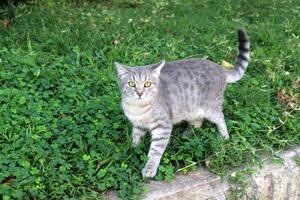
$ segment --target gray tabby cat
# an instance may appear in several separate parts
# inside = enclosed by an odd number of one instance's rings
[[[243,75],[248,65],[250,57],[249,52],[250,44],[246,32],[240,28],[238,31],[238,51],[237,60],[234,69],[230,70],[225,70],[217,64],[208,60],[194,59],[190,59],[171,62],[167,62],[163,61],[157,64],[135,67],[128,67],[116,62],[115,64],[120,82],[120,86],[122,95],[122,107],[126,116],[133,124],[132,136],[133,142],[133,147],[137,146],[147,131],[151,131],[152,140],[148,156],[148,161],[142,172],[143,177],[153,177],[156,175],[158,166],[171,136],[173,125],[182,121],[187,121],[192,124],[195,128],[200,128],[204,119],[206,119],[216,124],[219,132],[224,138],[228,139],[229,137],[222,110],[223,94],[227,84],[238,81]]]

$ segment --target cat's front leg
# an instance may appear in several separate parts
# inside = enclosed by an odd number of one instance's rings
[[[146,130],[142,129],[143,128],[135,127],[134,125],[132,132],[132,147],[135,148],[141,141],[141,140],[144,136],[146,134]]]
[[[172,130],[172,125],[168,124],[159,124],[154,127],[153,127],[151,131],[152,139],[148,155],[148,160],[146,165],[142,171],[142,173],[143,177],[148,178],[153,177],[156,175],[158,166],[159,166],[161,158],[166,148],[170,138]]]

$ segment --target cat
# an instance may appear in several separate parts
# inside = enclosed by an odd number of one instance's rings
[[[162,61],[158,63],[144,66],[131,67],[115,62],[116,69],[122,97],[121,103],[123,111],[133,125],[132,136],[132,147],[137,146],[147,131],[150,131],[152,140],[148,154],[148,161],[142,171],[143,177],[150,178],[155,176],[162,156],[170,139],[173,125],[185,120],[190,123],[196,128],[200,128],[204,119],[216,124],[219,132],[226,140],[229,137],[222,110],[223,94],[226,87],[227,83],[233,83],[241,79],[249,63],[250,57],[250,42],[246,32],[242,29],[238,29],[237,33],[238,37],[238,53],[235,66],[232,70],[226,70],[209,60],[197,59],[187,59],[178,61],[168,62]]]

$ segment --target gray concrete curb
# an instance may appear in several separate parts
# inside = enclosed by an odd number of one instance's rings
[[[261,169],[259,169],[255,175],[249,175],[247,182],[248,182],[245,194],[238,199],[282,200],[300,200],[300,166],[296,164],[294,157],[300,154],[300,146],[299,146],[278,154],[282,159],[282,164],[273,164],[269,159],[265,159],[264,163]],[[179,175],[175,177],[173,181],[169,183],[153,181],[146,185],[150,188],[150,192],[144,195],[143,200],[149,200],[209,200],[213,199],[218,200],[222,200],[230,198],[232,189],[236,187],[236,185],[232,185],[228,180],[229,176],[222,179],[218,176],[203,170],[199,170],[186,174],[188,175]],[[115,195],[109,194],[107,199],[117,199]],[[234,176],[236,172],[234,170],[230,176]]]

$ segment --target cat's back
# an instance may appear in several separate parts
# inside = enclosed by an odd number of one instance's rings
[[[225,84],[226,78],[225,72],[223,68],[211,61],[197,58],[188,59],[171,62],[167,62],[163,68],[160,75],[163,82],[167,83],[172,82],[181,85],[187,85],[187,83],[201,85],[213,82],[221,84],[221,83]]]

